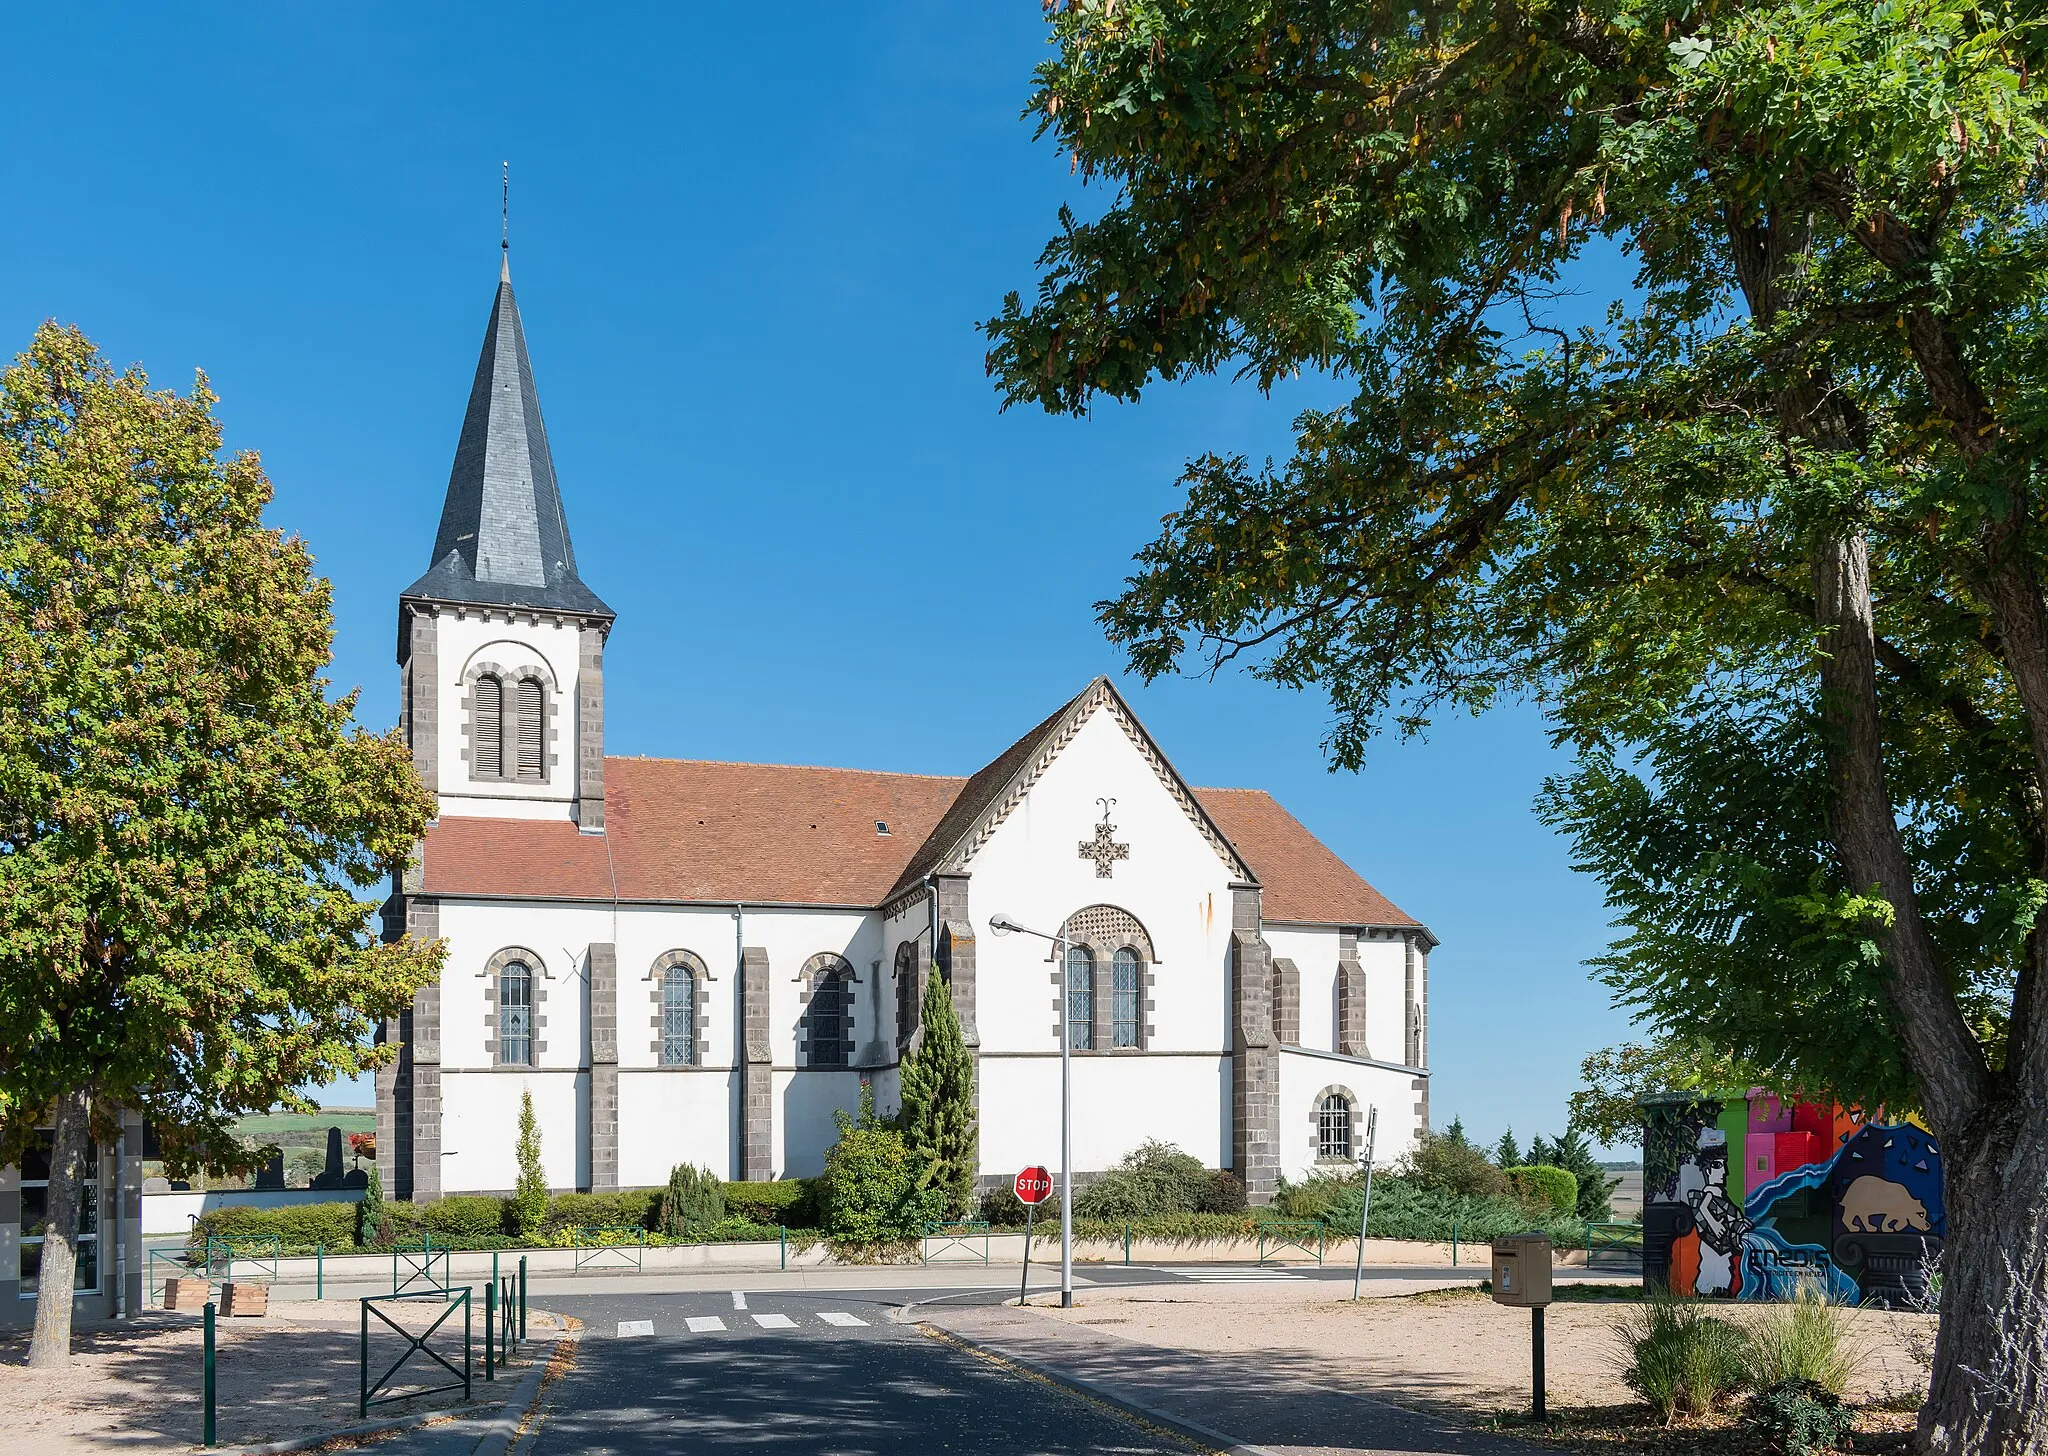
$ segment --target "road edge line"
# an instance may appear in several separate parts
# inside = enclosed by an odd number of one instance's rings
[[[1046,1366],[1028,1357],[997,1348],[965,1334],[921,1320],[916,1327],[949,1342],[961,1345],[996,1363],[1010,1365],[1080,1396],[1109,1406],[1127,1415],[1164,1428],[1225,1456],[1280,1456],[1269,1448],[1247,1443],[1229,1434],[1167,1412],[1130,1397],[1107,1389],[1092,1381]]]
[[[472,1456],[502,1456],[525,1432],[529,1420],[556,1365],[567,1356],[572,1358],[579,1338],[579,1329],[572,1325],[557,1336],[545,1358],[535,1360],[510,1398],[491,1420],[473,1449]]]

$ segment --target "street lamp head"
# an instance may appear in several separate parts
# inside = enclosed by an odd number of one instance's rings
[[[1005,915],[999,913],[992,916],[989,922],[990,929],[992,933],[999,936],[1006,935],[1021,928]]]

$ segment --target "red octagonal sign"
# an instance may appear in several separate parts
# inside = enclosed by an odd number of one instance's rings
[[[1037,1205],[1049,1197],[1053,1187],[1051,1175],[1042,1166],[1031,1166],[1017,1173],[1014,1180],[1014,1191],[1019,1201],[1027,1205]]]

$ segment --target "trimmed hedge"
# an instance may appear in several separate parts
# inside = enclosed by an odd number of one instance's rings
[[[1542,1231],[1559,1247],[1584,1245],[1585,1223],[1572,1214],[1558,1214],[1514,1196],[1469,1196],[1426,1185],[1412,1174],[1381,1174],[1374,1179],[1369,1237],[1448,1243],[1454,1228],[1460,1241],[1476,1243],[1524,1231]],[[1322,1219],[1334,1230],[1356,1230],[1363,1196],[1363,1179],[1356,1175],[1317,1175],[1299,1184],[1283,1184],[1276,1206],[1289,1216]]]
[[[760,1182],[728,1182],[720,1185],[728,1213],[766,1224],[810,1228],[817,1226],[817,1202],[812,1181],[800,1178]]]
[[[1577,1176],[1565,1168],[1549,1165],[1520,1165],[1506,1167],[1502,1171],[1513,1191],[1524,1199],[1544,1207],[1557,1214],[1571,1214],[1577,1207],[1579,1186]]]
[[[226,1206],[200,1215],[190,1232],[190,1247],[199,1251],[209,1237],[235,1239],[278,1237],[284,1254],[311,1254],[317,1246],[346,1251],[354,1247],[355,1203],[351,1202],[314,1203],[273,1208]]]

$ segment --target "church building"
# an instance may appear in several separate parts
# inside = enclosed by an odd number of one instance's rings
[[[401,1052],[377,1079],[378,1161],[386,1193],[411,1200],[512,1189],[521,1092],[532,1092],[550,1187],[599,1191],[660,1184],[683,1161],[730,1180],[813,1175],[865,1083],[884,1114],[899,1105],[899,1062],[918,1047],[928,977],[944,979],[977,1067],[982,1182],[990,1186],[1033,1162],[1058,1167],[1061,1036],[1071,1039],[1076,1175],[1107,1169],[1147,1139],[1163,1140],[1241,1177],[1253,1203],[1269,1200],[1278,1180],[1362,1157],[1368,1109],[1377,1110],[1377,1159],[1398,1157],[1428,1123],[1428,929],[1389,902],[1263,790],[1191,788],[1106,677],[1087,683],[970,777],[606,755],[605,646],[615,614],[579,575],[508,268],[501,270],[428,569],[398,600],[401,729],[439,814],[385,909],[386,934],[446,938],[442,977],[379,1033]],[[999,916],[1042,933],[993,933]]]

